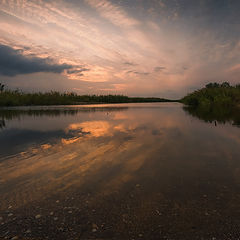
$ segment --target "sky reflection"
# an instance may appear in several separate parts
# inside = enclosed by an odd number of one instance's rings
[[[231,167],[239,156],[240,133],[235,130],[231,125],[223,125],[217,128],[213,125],[202,122],[187,115],[182,109],[180,104],[151,104],[141,107],[132,105],[125,111],[112,111],[108,109],[104,111],[77,112],[74,116],[65,114],[60,117],[48,116],[25,116],[19,120],[9,120],[5,129],[0,132],[1,146],[4,141],[8,141],[2,149],[0,161],[0,179],[1,209],[5,208],[10,204],[15,207],[19,207],[37,199],[43,199],[54,193],[59,193],[75,188],[81,189],[87,186],[93,187],[96,194],[110,194],[128,184],[143,179],[150,181],[156,178],[164,182],[174,177],[171,181],[175,181],[179,173],[191,175],[210,162],[220,162]],[[29,139],[24,137],[30,130],[35,137]],[[11,141],[6,139],[7,135],[16,140]],[[43,121],[44,127],[37,123]],[[37,140],[40,136],[41,141]],[[21,140],[16,141],[17,137]]]

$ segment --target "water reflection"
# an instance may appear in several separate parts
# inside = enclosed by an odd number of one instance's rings
[[[71,139],[75,137],[75,131],[65,131],[68,125],[72,124],[76,124],[76,122],[80,117],[80,121],[89,120],[90,117],[96,113],[106,117],[111,115],[112,112],[119,112],[128,110],[128,106],[115,105],[114,107],[110,105],[108,106],[102,105],[100,108],[93,105],[89,107],[87,106],[71,107],[66,107],[32,107],[10,108],[0,110],[0,131],[2,131],[0,135],[0,157],[13,155],[28,147],[37,147],[49,141],[58,141],[60,137],[66,139]]]
[[[100,174],[103,168],[110,165],[112,169],[121,168],[108,181],[106,191],[111,191],[110,186],[120,187],[115,184],[120,185],[133,178],[133,174],[141,168],[145,161],[159,149],[166,139],[168,134],[179,136],[181,121],[175,122],[171,115],[181,113],[179,117],[183,117],[180,108],[171,108],[170,103],[168,108],[152,108],[147,106],[143,108],[138,106],[132,108],[124,107],[89,108],[41,110],[3,110],[0,115],[7,121],[7,126],[0,136],[1,146],[0,180],[3,186],[8,186],[8,191],[1,192],[3,198],[9,200],[4,203],[18,206],[42,197],[54,191],[62,191],[74,185],[79,187],[87,182],[83,179],[90,174],[94,176]],[[2,203],[1,207],[7,206]]]
[[[240,109],[238,108],[224,108],[218,107],[210,108],[212,107],[206,108],[202,108],[186,107],[182,108],[191,115],[205,121],[205,122],[214,123],[216,126],[218,122],[219,123],[224,124],[228,122],[229,123],[238,127],[240,127]]]
[[[239,173],[240,165],[239,161],[240,133],[237,128],[227,124],[220,128],[216,128],[212,125],[192,118],[183,111],[180,104],[162,104],[128,105],[121,107],[94,107],[90,109],[75,108],[55,110],[51,113],[46,110],[40,114],[39,110],[24,110],[19,112],[7,110],[0,113],[6,124],[5,128],[0,132],[0,146],[1,150],[0,161],[0,211],[5,211],[10,204],[15,209],[22,209],[40,202],[48,201],[52,195],[58,194],[64,198],[75,192],[84,197],[91,193],[94,210],[99,209],[99,203],[104,210],[104,214],[111,214],[110,209],[116,208],[116,216],[122,211],[128,212],[139,226],[147,225],[157,217],[161,217],[160,213],[166,211],[167,217],[173,214],[179,214],[185,217],[192,213],[199,217],[206,212],[202,198],[203,195],[215,197],[222,193],[222,186],[227,186],[229,193],[221,204],[221,209],[228,210],[227,204],[233,208],[238,203],[237,192],[240,177]],[[170,217],[168,222],[176,221],[180,229],[184,226]],[[83,203],[79,201],[75,205],[80,209]],[[117,222],[116,226],[124,228],[124,224]],[[112,206],[108,198],[115,199]],[[209,210],[214,202],[209,202]],[[122,210],[123,202],[127,206]],[[188,227],[193,223],[189,220]]]
[[[73,116],[78,114],[80,112],[94,112],[98,111],[102,112],[106,112],[119,111],[117,112],[123,111],[128,109],[128,106],[117,106],[117,105],[114,107],[108,106],[95,107],[93,104],[90,108],[86,105],[81,107],[71,106],[64,107],[60,106],[56,106],[36,107],[30,107],[4,108],[0,109],[0,128],[6,127],[5,126],[5,121],[7,120],[11,120],[16,119],[20,120],[25,116],[39,117],[43,116],[56,117],[62,116],[71,115]]]
[[[4,119],[0,119],[0,129],[4,128],[5,126],[5,120]]]

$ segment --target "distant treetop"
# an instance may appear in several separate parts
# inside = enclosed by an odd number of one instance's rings
[[[231,86],[228,82],[224,82],[221,84],[215,82],[213,83],[209,83],[204,86],[207,88],[211,88],[226,87],[230,87]]]

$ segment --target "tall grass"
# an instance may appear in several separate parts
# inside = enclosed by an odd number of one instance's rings
[[[72,105],[92,103],[120,103],[143,102],[161,102],[172,101],[167,99],[157,98],[147,98],[133,97],[129,97],[122,95],[77,95],[76,93],[68,92],[61,93],[56,91],[52,91],[45,93],[37,92],[39,93],[25,93],[21,91],[17,90],[14,91],[10,90],[2,90],[0,93],[0,106],[20,106],[43,105]]]

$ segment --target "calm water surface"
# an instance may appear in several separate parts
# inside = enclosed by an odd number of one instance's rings
[[[205,122],[188,114],[179,103],[155,103],[153,104],[130,104],[87,106],[14,108],[0,110],[0,238],[10,239],[16,236],[20,239],[240,239],[240,128],[229,123],[223,124]]]

